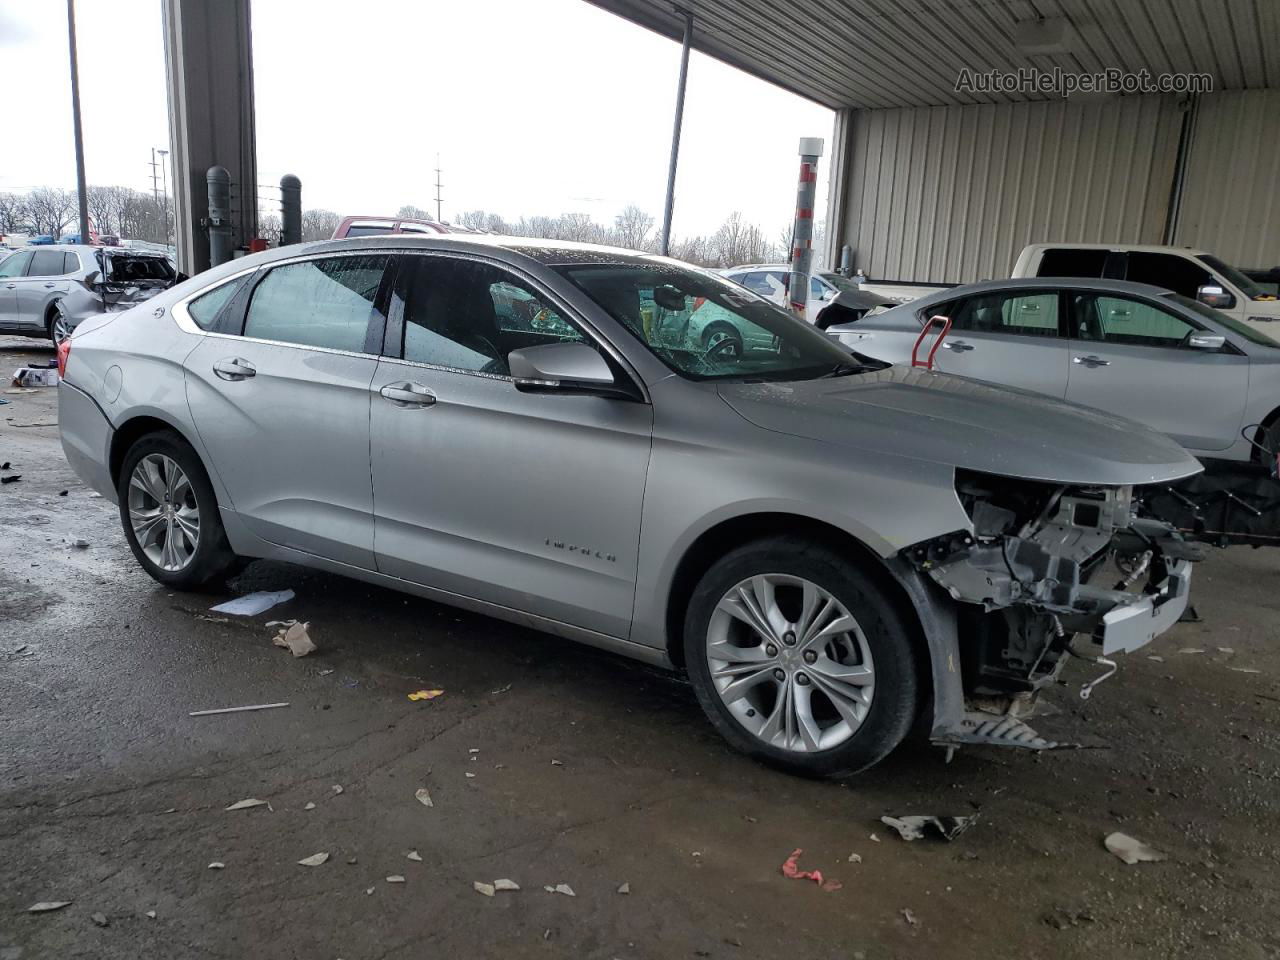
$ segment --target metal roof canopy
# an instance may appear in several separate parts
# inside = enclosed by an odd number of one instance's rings
[[[1211,74],[1215,90],[1280,87],[1280,4],[1273,0],[688,0],[677,5],[668,0],[587,0],[593,4],[677,41],[683,36],[685,10],[694,16],[693,48],[828,107],[864,109],[1057,99],[1051,95],[1032,93],[964,93],[954,90],[960,71],[1062,70],[1067,73],[1095,73],[1112,67],[1128,72]],[[1065,52],[1029,53],[1014,40],[1019,24],[1066,20]]]

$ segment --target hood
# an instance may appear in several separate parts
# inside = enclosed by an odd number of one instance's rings
[[[1073,485],[1138,485],[1169,481],[1200,472],[1202,465],[1174,441],[1142,425],[1086,407],[1029,393],[911,367],[893,366],[879,371],[839,378],[779,383],[718,385],[721,397],[744,419],[764,429],[843,446],[867,455],[883,454],[929,461],[1005,476]]]

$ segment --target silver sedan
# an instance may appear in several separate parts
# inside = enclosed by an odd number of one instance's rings
[[[85,481],[119,504],[123,532],[141,568],[168,588],[189,589],[225,577],[239,558],[293,561],[490,614],[685,672],[710,721],[738,749],[805,775],[843,775],[877,762],[920,720],[935,743],[1051,746],[1011,714],[1060,677],[1070,651],[1087,658],[1137,649],[1174,623],[1187,601],[1191,558],[1171,528],[1134,517],[1131,487],[1195,474],[1200,465],[1167,437],[1127,421],[1056,401],[861,358],[747,289],[672,260],[619,250],[513,238],[402,236],[335,241],[270,251],[205,272],[129,312],[87,320],[61,348],[60,422],[65,455]],[[1128,572],[1123,588],[1095,582],[1111,560]],[[733,327],[735,336],[707,339],[699,313]]]

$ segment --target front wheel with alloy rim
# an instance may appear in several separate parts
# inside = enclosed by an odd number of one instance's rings
[[[686,666],[698,699],[714,726],[737,748],[756,758],[797,774],[832,777],[849,775],[880,761],[907,735],[916,713],[918,690],[914,647],[899,614],[878,583],[835,550],[794,537],[776,537],[741,546],[713,565],[695,589],[688,608],[684,628]]]
[[[122,525],[134,556],[153,579],[177,589],[196,589],[230,572],[236,559],[228,543],[219,516],[216,498],[207,476],[194,450],[177,434],[166,431],[146,435],[134,443],[125,456],[118,479],[118,493]]]
[[[71,336],[73,329],[61,300],[55,302],[48,310],[46,326],[49,337],[55,344],[60,343]]]

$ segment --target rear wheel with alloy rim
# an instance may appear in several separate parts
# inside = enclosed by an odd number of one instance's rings
[[[177,434],[167,431],[144,435],[128,450],[121,468],[118,485],[121,519],[130,548],[143,568],[157,581],[181,589],[195,589],[232,571],[236,559],[227,541],[218,513],[216,498],[203,467],[193,449]]]
[[[49,309],[47,317],[47,331],[50,338],[56,345],[70,337],[73,330],[61,300],[54,303]]]
[[[732,744],[752,756],[799,774],[840,777],[879,761],[904,738],[916,713],[917,687],[913,646],[899,615],[878,584],[833,550],[789,536],[751,543],[732,552],[712,567],[694,592],[685,622],[686,665],[699,699],[712,722]]]

